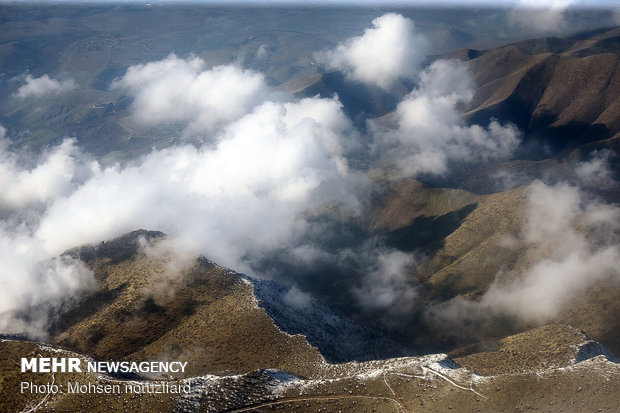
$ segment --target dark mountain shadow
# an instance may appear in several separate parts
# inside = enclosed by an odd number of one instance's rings
[[[356,322],[345,314],[336,311],[324,301],[315,299],[310,304],[303,306],[290,305],[286,298],[289,288],[274,281],[258,280],[252,280],[255,295],[258,299],[258,303],[274,321],[280,329],[290,334],[303,334],[310,344],[317,347],[325,358],[332,363],[378,359],[417,354],[411,350],[383,335],[379,330],[365,326]]]
[[[592,124],[574,121],[564,125],[554,127],[549,124],[538,128],[533,129],[532,133],[535,138],[548,146],[555,153],[560,153],[575,149],[589,143],[591,143],[607,139],[611,137],[614,133],[607,126],[599,123]]]
[[[382,116],[394,110],[401,100],[414,85],[404,82],[387,92],[376,86],[366,85],[360,82],[347,79],[343,73],[339,71],[322,73],[319,80],[313,83],[297,94],[308,97],[319,95],[324,98],[328,98],[336,94],[343,105],[343,111],[354,122],[355,126],[364,131],[366,127],[366,120]]]
[[[110,264],[115,264],[131,258],[140,250],[139,238],[143,238],[149,241],[165,237],[165,234],[159,231],[150,231],[141,229],[129,233],[110,241],[104,241],[97,245],[88,245],[68,251],[67,254],[88,263],[96,258],[109,260]]]
[[[616,53],[620,48],[620,36],[617,36],[605,39],[604,39],[597,42],[592,46],[578,51],[572,54],[572,56],[580,58],[602,53]]]
[[[91,316],[114,302],[122,291],[127,287],[128,283],[123,283],[116,288],[109,290],[100,290],[81,298],[78,303],[71,303],[66,310],[60,309],[59,314],[49,327],[49,334],[53,336],[86,318]]]
[[[399,250],[409,252],[418,251],[429,254],[442,248],[446,237],[456,230],[472,211],[476,210],[477,204],[472,203],[456,211],[450,212],[440,216],[432,217],[421,216],[415,219],[413,223],[407,226],[391,232],[385,235],[386,243],[389,246]]]

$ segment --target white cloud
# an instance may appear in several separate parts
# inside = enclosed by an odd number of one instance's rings
[[[349,78],[388,89],[400,78],[413,79],[418,73],[421,64],[429,47],[427,40],[422,36],[415,33],[413,21],[395,13],[389,13],[373,20],[373,28],[366,29],[363,35],[351,38],[339,44],[332,50],[316,54],[317,60],[325,63],[328,68],[343,71]]]
[[[407,314],[417,305],[418,291],[412,283],[411,273],[415,262],[413,255],[396,250],[383,248],[373,251],[367,259],[369,264],[361,281],[361,286],[354,288],[353,291],[358,300],[363,307],[370,310],[386,310],[391,313]],[[360,256],[355,258],[360,261]]]
[[[524,30],[533,31],[537,33],[558,33],[567,29],[567,23],[565,19],[565,12],[571,5],[575,4],[575,0],[520,0],[514,8],[510,12],[508,16],[509,24],[523,28]]]
[[[80,292],[88,290],[94,286],[93,274],[81,262],[65,256],[52,258],[45,252],[39,240],[25,228],[3,221],[0,225],[0,279],[2,286],[0,293],[0,330],[9,333],[27,333],[35,337],[44,337],[49,323],[54,317],[54,310]]]
[[[248,251],[259,251],[283,245],[305,225],[298,215],[314,205],[336,200],[352,205],[356,202],[348,186],[358,183],[359,176],[350,175],[337,140],[349,133],[350,125],[336,100],[315,98],[287,104],[267,102],[224,130],[216,147],[211,149],[186,146],[156,151],[125,167],[115,166],[99,171],[69,194],[57,197],[50,202],[36,233],[51,256],[75,245],[107,239],[137,228],[160,229],[185,242],[194,251],[204,253],[221,264],[237,268],[243,268],[241,260]]]
[[[178,123],[184,130],[184,134],[193,136],[207,133],[243,116],[264,100],[269,91],[262,74],[234,66],[219,66],[206,70],[204,61],[196,56],[181,60],[172,53],[167,59],[129,67],[124,76],[113,83],[112,88],[124,88],[135,99],[131,107],[133,119],[138,126],[157,126],[168,123]]]
[[[421,73],[419,87],[406,96],[398,106],[395,115],[397,127],[387,127],[371,123],[375,136],[375,144],[374,151],[377,155],[388,158],[398,166],[404,174],[413,176],[421,173],[444,174],[448,171],[450,162],[462,162],[485,161],[510,157],[519,142],[519,131],[511,125],[503,126],[493,119],[487,128],[478,125],[466,126],[459,109],[473,98],[474,84],[472,76],[465,64],[454,60],[440,60],[435,62]]]
[[[68,139],[40,156],[31,169],[23,165],[31,162],[9,151],[5,138],[6,130],[0,125],[0,185],[3,189],[0,195],[0,280],[3,287],[0,291],[0,330],[13,333],[25,332],[41,338],[45,327],[51,320],[53,309],[61,305],[76,293],[91,288],[94,284],[92,272],[80,262],[68,257],[54,257],[46,252],[40,239],[33,235],[32,230],[38,225],[41,210],[45,209],[46,205],[61,196],[71,193],[75,186],[93,173],[92,164],[79,153],[74,140]]]
[[[620,208],[597,201],[577,187],[562,183],[550,186],[536,180],[528,189],[528,204],[525,213],[525,220],[519,239],[511,239],[510,248],[521,248],[524,252],[525,260],[531,264],[514,278],[506,281],[504,272],[497,275],[497,279],[479,301],[469,301],[459,298],[453,301],[446,308],[437,311],[441,316],[456,320],[477,315],[483,317],[508,315],[525,322],[543,323],[552,320],[574,299],[599,282],[613,280],[620,283]]]
[[[344,154],[347,136],[354,132],[337,99],[308,98],[295,103],[265,102],[243,117],[223,129],[214,147],[182,146],[155,151],[125,166],[116,165],[105,167],[85,160],[69,139],[38,160],[38,165],[29,170],[19,170],[12,154],[5,154],[1,179],[8,183],[8,191],[2,194],[4,203],[20,211],[2,215],[1,254],[13,258],[4,262],[3,285],[14,286],[4,292],[17,298],[7,301],[4,312],[9,315],[30,305],[33,298],[19,289],[36,285],[34,263],[44,262],[77,245],[109,239],[139,228],[157,229],[169,234],[176,249],[192,254],[202,254],[225,266],[249,272],[252,258],[275,249],[288,247],[307,227],[303,213],[335,202],[356,209],[355,186],[365,183],[363,176],[349,171]],[[78,287],[61,288],[73,274],[87,285],[88,276],[74,264],[54,268],[54,276],[49,276],[50,289],[59,297],[69,297]],[[7,315],[1,328],[9,332],[23,327],[16,318]]]
[[[27,75],[25,79],[25,84],[20,87],[16,93],[16,97],[23,99],[30,97],[42,97],[47,95],[51,95],[64,93],[74,89],[76,86],[73,79],[68,79],[61,81],[51,78],[46,74],[38,78],[35,78],[31,75]]]
[[[74,185],[75,181],[83,179],[91,173],[91,168],[97,169],[97,165],[84,159],[79,153],[74,139],[66,139],[60,145],[45,153],[37,161],[37,163],[31,170],[22,166],[24,160],[7,150],[7,145],[0,143],[0,185],[3,189],[0,195],[0,210],[16,210],[24,207],[41,205],[59,196],[70,192]]]
[[[620,208],[595,201],[575,187],[563,183],[551,187],[537,180],[529,187],[527,219],[522,236],[530,256],[539,258],[518,280],[505,284],[494,284],[484,296],[482,303],[499,311],[514,315],[526,321],[545,322],[557,315],[570,301],[601,280],[612,279],[620,281],[620,243]]]
[[[284,294],[282,298],[285,304],[292,307],[296,309],[308,309],[312,306],[313,299],[311,295],[300,290],[295,286],[293,286]]]
[[[588,161],[579,162],[574,169],[575,176],[582,186],[605,188],[612,187],[615,183],[610,166],[612,155],[610,151],[605,150],[601,151],[596,151],[593,153]]]
[[[80,153],[73,140],[67,140],[34,160],[23,162],[4,145],[0,151],[0,181],[6,189],[1,196],[4,254],[12,255],[17,261],[4,274],[19,273],[32,286],[36,263],[43,263],[77,245],[109,239],[139,228],[161,230],[172,237],[170,250],[205,255],[221,265],[251,273],[252,265],[269,253],[294,248],[293,254],[312,255],[302,239],[311,226],[304,217],[337,202],[350,210],[358,208],[360,187],[367,185],[363,175],[349,170],[346,156],[355,146],[356,134],[338,99],[307,98],[296,102],[265,100],[269,96],[262,75],[227,65],[206,70],[201,58],[180,59],[172,55],[165,60],[132,67],[114,86],[126,88],[134,97],[133,120],[150,127],[169,122],[177,123],[187,134],[210,132],[213,144],[201,147],[187,145],[155,151],[125,165],[103,166]],[[405,99],[397,111],[398,127],[378,137],[385,140],[376,144],[410,157],[422,154],[442,153],[446,161],[453,159],[483,159],[506,154],[516,139],[513,130],[493,124],[488,128],[462,126],[457,106],[471,98],[471,82],[467,70],[453,62],[437,62],[420,74],[420,86]],[[383,311],[410,311],[418,294],[407,276],[413,257],[384,247],[370,253],[352,251],[367,273],[354,293],[363,307]],[[61,286],[72,273],[80,282],[57,296],[62,301],[81,288],[88,288],[92,276],[75,262],[56,268],[49,282]],[[38,300],[18,289],[15,300],[8,303],[4,324],[23,327],[12,314]],[[299,304],[308,301],[294,290],[289,298]],[[380,20],[376,30],[383,30],[385,20]],[[424,165],[416,171],[437,170]]]

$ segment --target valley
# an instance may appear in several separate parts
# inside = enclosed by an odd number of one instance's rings
[[[11,412],[220,412],[617,411],[620,382],[620,185],[620,88],[617,10],[569,8],[550,16],[558,20],[555,30],[529,28],[518,5],[504,8],[296,6],[150,5],[42,5],[1,3],[0,14],[0,410]],[[184,362],[182,371],[164,373],[20,372],[20,358],[72,357],[84,362]]]

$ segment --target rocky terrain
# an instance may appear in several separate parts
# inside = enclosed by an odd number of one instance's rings
[[[351,19],[341,26],[335,23],[343,13],[284,8],[265,14],[265,26],[256,32],[245,26],[225,40],[218,31],[256,19],[253,11],[219,9],[193,14],[191,8],[178,8],[175,20],[140,7],[117,10],[104,7],[37,11],[0,6],[6,13],[0,38],[0,180],[21,162],[37,164],[24,154],[48,150],[68,135],[76,136],[74,149],[46,160],[59,175],[54,197],[40,190],[18,210],[22,198],[0,198],[0,248],[18,255],[26,251],[43,258],[62,235],[38,224],[47,219],[72,217],[69,198],[92,201],[102,221],[89,223],[112,238],[75,246],[44,264],[77,263],[87,281],[67,295],[73,276],[33,266],[34,282],[47,289],[45,275],[60,277],[59,288],[41,296],[22,294],[0,317],[31,328],[0,335],[0,412],[282,412],[617,411],[620,399],[620,285],[618,281],[620,176],[620,119],[619,28],[601,28],[563,37],[542,37],[496,46],[477,40],[485,28],[465,29],[458,18],[435,28],[436,11],[426,11],[420,25],[439,47],[421,63],[422,68],[444,59],[472,76],[472,94],[447,115],[457,118],[444,132],[470,130],[481,140],[496,119],[519,138],[510,156],[455,161],[445,173],[408,174],[375,153],[382,140],[399,135],[399,105],[421,86],[411,79],[397,79],[390,89],[350,79],[350,74],[321,65],[315,53],[362,29]],[[357,142],[349,160],[328,135],[325,160],[309,139],[298,156],[313,155],[302,179],[254,181],[261,171],[227,182],[242,194],[233,196],[210,176],[187,169],[196,156],[198,169],[219,159],[206,156],[218,149],[208,138],[184,138],[180,123],[170,121],[140,129],[131,120],[136,108],[130,91],[111,87],[129,68],[166,57],[171,50],[209,60],[210,66],[230,62],[263,72],[273,112],[321,97],[342,111],[346,130]],[[222,216],[248,226],[255,200],[275,208],[277,218],[252,228],[269,235],[284,220],[294,226],[291,246],[267,235],[244,250],[239,245],[256,236],[216,221],[213,235],[198,249],[214,251],[243,268],[227,268],[208,254],[184,251],[161,228],[138,225],[121,237],[127,222],[106,215],[117,206],[98,202],[85,183],[106,184],[104,199],[129,179],[136,187],[113,202],[137,199],[172,205],[152,222],[188,221],[193,236],[212,228],[192,220]],[[84,361],[176,361],[188,363],[183,374],[113,375],[92,372],[41,374],[19,372],[21,357],[77,357]],[[331,190],[330,179],[321,182],[321,165],[332,161],[331,149],[354,178],[346,184],[357,189],[354,212],[336,201],[323,204],[296,195],[304,185]],[[29,73],[69,73],[81,86],[64,95],[51,93],[36,103],[16,98],[17,86]],[[68,392],[70,382],[137,387],[148,385],[190,386],[190,392],[159,394]],[[192,186],[188,192],[142,190],[137,175],[162,168],[177,180],[165,187]],[[264,156],[258,149],[246,159],[224,158],[230,174],[255,166],[249,158]],[[324,127],[310,117],[291,128],[300,140]],[[40,174],[28,164],[14,178],[27,188]],[[143,26],[128,32],[122,26],[101,27],[112,15]],[[61,392],[21,392],[23,382],[61,387]],[[289,118],[280,116],[274,134],[286,142]],[[374,9],[359,9],[360,20],[374,14]],[[218,132],[233,140],[234,127]],[[228,202],[243,213],[228,215]],[[368,291],[384,300],[368,303]],[[319,29],[308,16],[323,17]],[[440,95],[438,107],[455,97]],[[258,105],[242,121],[262,111]],[[159,21],[166,33],[152,31]],[[240,255],[222,253],[228,247]],[[297,199],[293,213],[286,208]]]
[[[179,272],[173,272],[165,256],[151,257],[143,245],[155,245],[162,240],[162,233],[139,231],[93,247],[84,247],[68,252],[79,255],[95,272],[97,287],[61,317],[52,329],[48,344],[7,337],[0,342],[3,398],[1,404],[4,411],[141,411],[226,412],[259,411],[443,411],[455,409],[462,411],[488,411],[540,409],[555,411],[595,410],[614,411],[620,386],[620,365],[612,353],[579,330],[565,324],[547,325],[498,340],[489,340],[455,350],[451,353],[334,364],[328,363],[302,335],[292,336],[281,330],[259,305],[253,280],[200,258]],[[94,373],[69,373],[39,374],[19,372],[19,357],[79,357],[85,360],[171,360],[188,362],[187,373],[181,376],[137,377],[131,380]],[[170,384],[191,384],[191,394],[76,394],[67,392],[67,383],[119,384],[158,383],[168,379]],[[24,381],[40,384],[55,383],[65,390],[56,394],[22,395],[17,388]],[[356,328],[349,327],[352,337],[342,333],[337,337],[344,347],[359,339]]]

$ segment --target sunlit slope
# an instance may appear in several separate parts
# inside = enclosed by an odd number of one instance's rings
[[[38,373],[20,373],[19,360],[23,357],[53,357],[60,358],[77,357],[81,359],[81,365],[85,366],[89,360],[87,356],[62,349],[27,341],[0,340],[0,389],[2,393],[0,400],[0,410],[4,412],[36,411],[41,412],[77,412],[81,411],[102,412],[110,411],[119,412],[125,411],[138,412],[159,412],[174,411],[175,402],[173,394],[153,394],[148,397],[142,397],[130,394],[98,394],[94,393],[74,394],[67,394],[67,386],[69,382],[82,384],[105,385],[118,384],[122,385],[127,382],[105,375],[89,372],[83,369],[82,373]],[[56,393],[31,393],[27,391],[22,394],[20,390],[22,382],[32,383],[37,386],[52,384],[62,387],[62,392]],[[177,384],[181,382],[170,382]]]
[[[303,412],[330,411],[352,412],[363,411],[396,411],[411,412],[434,411],[520,411],[529,409],[551,411],[610,410],[617,402],[616,392],[620,389],[617,380],[619,371],[618,365],[606,359],[604,349],[573,328],[561,325],[551,325],[506,338],[499,345],[499,349],[493,352],[481,352],[452,359],[437,355],[337,365],[325,369],[325,373],[334,378],[330,381],[298,381],[281,387],[279,400],[256,402],[254,408],[233,411],[299,411]]]
[[[388,231],[388,238],[401,248],[413,250],[415,248],[425,250],[427,259],[417,276],[432,288],[431,298],[449,297],[463,292],[476,293],[486,290],[499,270],[517,259],[518,253],[502,247],[502,237],[518,233],[521,223],[521,211],[525,203],[523,188],[489,195],[477,195],[464,190],[428,187],[414,180],[398,179],[390,183],[391,189],[374,212],[372,227],[374,231]]]
[[[564,325],[549,325],[474,348],[464,349],[449,356],[442,354],[339,364],[317,363],[317,375],[312,378],[304,378],[278,370],[258,370],[241,375],[199,376],[180,381],[169,380],[170,385],[191,383],[191,394],[179,396],[174,394],[82,394],[22,395],[17,390],[20,380],[28,379],[41,384],[52,381],[65,387],[68,381],[85,383],[125,385],[127,380],[92,373],[20,374],[14,362],[24,355],[47,357],[85,357],[79,354],[35,343],[6,340],[0,340],[0,385],[5,396],[0,401],[0,407],[6,411],[17,411],[34,408],[41,412],[70,411],[114,412],[118,411],[155,412],[265,412],[372,411],[376,412],[461,411],[490,411],[540,409],[547,411],[612,411],[617,404],[620,379],[620,367],[606,350],[579,331]]]
[[[490,375],[533,372],[542,370],[546,368],[559,368],[571,363],[575,359],[584,359],[593,356],[587,352],[606,352],[605,348],[590,340],[583,332],[568,325],[560,324],[556,325],[546,325],[498,340],[491,340],[453,351],[450,355],[462,366],[467,367],[485,376]]]
[[[377,178],[378,182],[386,187],[385,196],[377,202],[373,209],[373,214],[370,220],[370,229],[374,231],[381,230],[388,230],[392,231],[404,228],[416,219],[423,217],[434,217],[458,210],[476,203],[482,197],[464,190],[429,187],[416,180],[405,178],[390,178],[388,173]]]
[[[620,62],[618,41],[620,34],[620,28],[583,33],[569,38],[548,37],[529,40],[483,51],[465,49],[432,58],[454,58],[467,61],[473,73],[477,88],[475,95],[465,115],[468,120],[476,123],[485,124],[492,118],[515,123],[522,131],[549,142],[557,149],[579,146],[587,142],[609,139],[620,130],[620,73],[616,70]],[[277,88],[301,96],[330,96],[337,93],[348,114],[354,117],[362,113],[379,118],[393,110],[412,85],[400,84],[389,93],[348,80],[339,72],[313,74],[306,77],[295,78]]]
[[[443,245],[423,267],[420,275],[431,284],[433,298],[451,296],[456,293],[474,295],[487,289],[499,271],[511,267],[518,257],[519,251],[511,250],[504,247],[501,241],[507,236],[518,232],[521,224],[521,212],[525,200],[521,188],[510,191],[485,196],[480,199],[475,208],[463,220],[460,226],[444,239]]]
[[[246,372],[261,368],[277,368],[308,376],[312,365],[322,360],[322,356],[300,335],[292,336],[280,331],[255,301],[251,284],[236,273],[218,266],[204,259],[190,259],[186,268],[171,266],[171,255],[149,255],[137,247],[140,236],[160,238],[163,234],[138,231],[116,240],[94,247],[86,247],[76,251],[94,271],[97,282],[97,290],[85,296],[66,314],[60,317],[54,331],[53,342],[100,359],[125,359],[130,360],[165,359],[189,361],[187,375],[228,372]]]
[[[527,199],[524,187],[487,195],[476,195],[464,190],[428,187],[414,180],[397,179],[386,181],[389,189],[375,207],[370,226],[372,233],[383,234],[391,245],[403,250],[416,251],[421,255],[421,265],[410,276],[419,281],[427,302],[442,303],[459,296],[469,300],[479,299],[493,283],[499,280],[504,283],[519,279],[536,262],[545,258],[544,251],[525,251],[525,247],[514,240],[520,237],[525,220]],[[620,304],[616,301],[620,288],[615,282],[601,281],[592,287],[579,293],[552,321],[566,323],[581,329],[616,352],[620,351],[618,328],[620,321]],[[487,331],[478,331],[482,325],[458,328],[472,341],[485,336],[495,336],[522,330],[533,325],[507,320],[486,326]],[[436,336],[428,340],[446,344],[446,334],[452,334],[454,326],[432,325],[431,329]]]
[[[620,121],[617,115],[620,111],[620,74],[617,69],[619,63],[618,44],[620,29],[616,28],[608,31],[589,33],[566,39],[544,38],[518,43],[484,52],[481,56],[468,60],[478,86],[467,117],[478,122],[493,117],[514,122],[525,131],[537,134],[559,147],[574,146],[585,142],[609,138],[619,131]]]
[[[565,322],[580,328],[587,332],[590,336],[603,343],[607,346],[616,354],[620,353],[620,299],[620,286],[615,282],[612,281],[608,282],[602,282],[595,286],[584,291],[581,296],[571,302],[569,307],[556,319],[561,322]]]

